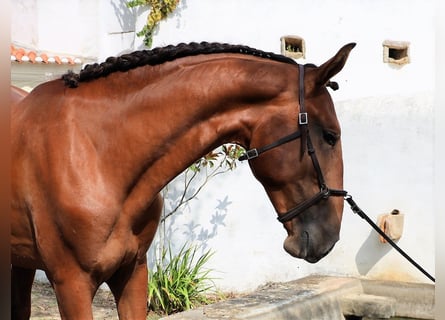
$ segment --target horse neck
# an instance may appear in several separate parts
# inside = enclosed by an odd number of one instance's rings
[[[119,99],[119,122],[124,124],[124,130],[113,129],[114,141],[120,141],[124,150],[119,150],[121,162],[127,163],[120,168],[126,170],[120,175],[129,175],[127,183],[133,187],[133,193],[140,189],[145,196],[154,195],[170,181],[198,158],[222,144],[232,142],[245,146],[249,144],[251,132],[260,120],[268,114],[267,110],[288,88],[288,73],[285,64],[252,57],[239,57],[235,55],[216,55],[186,58],[156,67],[141,67],[130,72],[135,80],[130,82],[127,76],[117,75],[135,86]]]

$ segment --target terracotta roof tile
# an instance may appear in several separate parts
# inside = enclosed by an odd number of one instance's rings
[[[11,61],[20,63],[24,62],[35,63],[52,63],[61,65],[64,64],[74,65],[75,64],[80,64],[82,63],[81,59],[77,57],[61,56],[62,55],[49,54],[42,52],[38,53],[32,50],[27,50],[20,47],[16,47],[11,43],[10,48]]]

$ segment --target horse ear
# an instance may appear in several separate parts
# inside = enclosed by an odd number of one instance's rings
[[[313,75],[316,87],[318,86],[322,86],[326,85],[331,78],[341,71],[345,64],[350,52],[356,45],[356,43],[349,43],[341,48],[336,55],[320,66],[314,70]]]

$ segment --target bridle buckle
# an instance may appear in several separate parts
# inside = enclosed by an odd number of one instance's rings
[[[325,185],[327,184],[323,184],[320,189],[320,193],[321,193],[323,198],[325,199],[329,198],[329,197],[331,194],[330,189]]]
[[[300,125],[304,125],[308,124],[308,116],[307,112],[302,112],[304,113],[299,113],[299,123]]]
[[[258,157],[258,152],[256,148],[249,150],[246,152],[247,156],[247,158],[248,160]]]

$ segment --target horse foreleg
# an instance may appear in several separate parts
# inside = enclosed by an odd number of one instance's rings
[[[71,319],[88,320],[93,319],[92,302],[94,295],[97,289],[97,285],[93,283],[89,275],[83,272],[75,272],[77,271],[70,272],[68,271],[63,274],[63,278],[55,280],[47,273],[48,278],[51,283],[56,295],[59,311],[62,319],[66,319],[73,320]]]
[[[11,271],[11,315],[12,319],[29,319],[31,312],[31,292],[33,281],[34,281],[35,271],[34,269],[28,269],[12,266]]]
[[[123,267],[116,272],[107,282],[115,298],[118,311],[119,319],[132,319],[136,320],[141,319],[146,319],[147,313],[147,294],[148,274],[146,258],[145,256],[141,260]]]
[[[139,240],[140,246],[139,257],[135,256],[134,261],[128,264],[122,265],[107,282],[115,298],[120,319],[146,319],[147,313],[147,301],[148,275],[146,251],[151,243],[156,232],[163,206],[163,200],[159,193],[153,201],[150,207],[143,215],[149,219],[141,225],[144,225],[143,231],[140,232]]]

